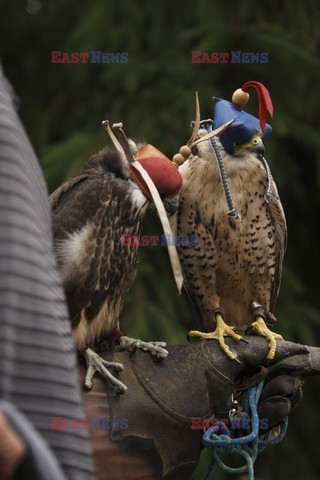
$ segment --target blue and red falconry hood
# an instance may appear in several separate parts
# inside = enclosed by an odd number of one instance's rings
[[[233,123],[219,135],[222,144],[225,150],[232,154],[234,153],[234,144],[242,145],[246,143],[256,134],[261,131],[263,140],[272,130],[270,125],[266,123],[266,112],[272,117],[273,113],[273,108],[271,99],[268,91],[262,83],[254,81],[249,81],[244,84],[241,89],[236,90],[232,97],[232,102],[225,100],[218,99],[214,109],[214,121],[213,128],[216,129],[225,123],[237,117]],[[248,101],[249,95],[246,91],[253,87],[257,91],[259,98],[259,119],[241,109]]]

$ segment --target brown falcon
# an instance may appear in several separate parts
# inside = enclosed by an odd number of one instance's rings
[[[54,247],[61,274],[72,323],[73,335],[76,347],[84,356],[88,366],[85,384],[86,388],[92,388],[92,376],[98,370],[121,394],[126,391],[126,386],[111,373],[123,370],[121,364],[105,361],[92,348],[96,340],[104,335],[114,339],[120,348],[141,348],[160,358],[168,356],[164,342],[146,342],[128,337],[120,331],[119,319],[129,288],[134,280],[138,259],[138,246],[136,241],[131,245],[123,244],[122,235],[140,236],[142,221],[150,202],[148,192],[141,179],[128,163],[126,156],[118,152],[106,150],[92,156],[78,173],[68,180],[50,196],[52,208],[53,222]],[[133,142],[129,141],[133,151],[141,163],[146,159],[149,166],[156,165],[161,169],[164,163],[166,169],[165,176],[170,179],[169,191],[163,195],[164,206],[171,212],[177,202],[174,197],[181,186],[181,178],[175,166],[160,152],[150,145],[138,149]],[[160,193],[164,191],[163,179],[153,181]]]
[[[197,336],[201,339],[217,339],[225,353],[232,359],[237,358],[224,341],[224,336],[230,336],[237,340],[242,339],[233,329],[243,330],[250,325],[255,332],[266,337],[269,341],[270,349],[268,358],[274,358],[277,340],[282,338],[266,326],[274,322],[273,310],[279,291],[283,258],[285,252],[287,233],[285,217],[276,186],[263,156],[264,148],[260,126],[249,139],[242,143],[230,145],[230,138],[237,133],[231,124],[229,139],[215,137],[215,151],[209,139],[199,143],[193,149],[190,157],[178,168],[184,181],[180,192],[178,212],[172,219],[173,230],[180,236],[196,236],[198,245],[194,246],[180,245],[178,251],[184,277],[184,286],[205,332],[191,331],[188,336]],[[249,95],[238,91],[233,98],[233,103],[227,102],[219,108],[232,109],[231,116],[237,117]],[[229,206],[233,199],[235,210],[229,213],[222,178],[227,182]],[[207,133],[208,120],[200,125],[199,138]],[[188,157],[188,149],[183,147],[179,152]],[[224,167],[222,172],[217,161],[217,154]],[[242,129],[245,120],[238,122]],[[179,164],[182,155],[176,154]]]

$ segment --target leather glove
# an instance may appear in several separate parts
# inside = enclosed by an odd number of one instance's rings
[[[127,385],[128,389],[127,393],[119,397],[97,377],[92,392],[85,394],[86,407],[94,407],[92,395],[95,389],[99,390],[99,410],[90,409],[91,415],[103,416],[102,408],[104,395],[106,413],[110,407],[113,419],[127,418],[129,428],[107,432],[103,443],[99,433],[99,452],[118,445],[119,456],[125,452],[129,456],[134,448],[134,440],[138,444],[143,439],[153,445],[153,453],[146,454],[155,465],[155,453],[161,460],[158,475],[154,471],[152,479],[188,480],[196,468],[201,453],[203,429],[192,429],[192,419],[196,417],[204,419],[228,418],[232,403],[232,396],[238,388],[246,389],[265,378],[265,386],[262,393],[259,412],[261,417],[268,418],[270,427],[279,424],[298,402],[301,397],[301,377],[320,373],[320,348],[310,347],[284,341],[278,342],[275,358],[271,363],[267,358],[269,347],[265,338],[245,335],[246,343],[225,339],[231,349],[237,353],[239,363],[229,360],[221,350],[216,341],[208,341],[195,344],[168,347],[169,353],[168,358],[156,363],[147,353],[140,351],[130,354],[126,352],[114,352],[112,357],[104,352],[103,357],[123,364],[125,370],[119,374],[119,379]],[[98,467],[99,478],[104,479],[104,471]],[[123,480],[128,480],[125,468],[121,473]]]

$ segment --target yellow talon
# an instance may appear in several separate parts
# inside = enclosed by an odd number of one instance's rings
[[[238,341],[241,339],[241,336],[234,332],[232,327],[228,326],[224,321],[221,315],[217,313],[216,316],[216,329],[212,332],[207,333],[194,330],[189,331],[188,335],[191,337],[198,337],[202,340],[207,340],[214,339],[218,340],[220,346],[230,360],[233,360],[238,356],[232,352],[226,344],[224,340],[224,336],[229,336],[233,338]]]
[[[254,331],[258,334],[262,336],[263,336],[269,340],[269,352],[267,356],[267,359],[272,360],[274,359],[276,350],[276,344],[277,340],[283,340],[282,336],[278,334],[273,332],[269,329],[265,323],[264,319],[261,317],[257,317],[257,319],[251,325]]]

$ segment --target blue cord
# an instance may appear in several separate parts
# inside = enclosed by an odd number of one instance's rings
[[[223,162],[218,146],[214,137],[210,137],[210,143],[213,150],[217,159],[220,175],[221,180],[229,210],[228,215],[240,219],[240,215],[234,206],[232,198],[230,191],[228,180],[226,175],[224,166]],[[272,191],[272,177],[271,170],[266,159],[263,156],[262,158],[267,174],[268,184],[266,194],[265,192],[264,198],[267,202],[272,199],[273,194]],[[213,132],[213,127],[212,123],[204,126],[209,134],[212,130]]]
[[[241,217],[238,212],[234,206],[233,203],[230,191],[227,177],[225,171],[223,162],[218,146],[214,137],[211,137],[210,140],[211,146],[214,152],[217,159],[221,180],[229,210],[228,215],[234,217],[238,219]],[[212,124],[207,127],[208,134],[213,130]]]
[[[286,433],[288,424],[288,418],[284,423],[279,434],[275,439],[271,440],[271,431],[266,435],[266,439],[259,439],[259,418],[257,410],[257,406],[264,383],[263,381],[251,388],[245,397],[243,404],[243,409],[248,415],[251,411],[251,426],[252,430],[250,434],[236,438],[232,438],[230,431],[223,422],[220,421],[215,425],[206,430],[203,435],[203,444],[213,450],[213,456],[209,466],[204,480],[210,480],[214,468],[217,464],[226,472],[234,474],[240,474],[246,472],[248,475],[248,480],[254,480],[254,464],[259,453],[263,451],[266,447],[278,444],[284,437]],[[229,467],[222,462],[219,456],[222,453],[235,453],[243,457],[247,463],[244,466],[236,468]]]
[[[267,190],[264,196],[264,198],[267,202],[272,199],[273,194],[272,193],[272,177],[271,170],[266,159],[263,156],[262,159],[267,173],[268,183]]]

